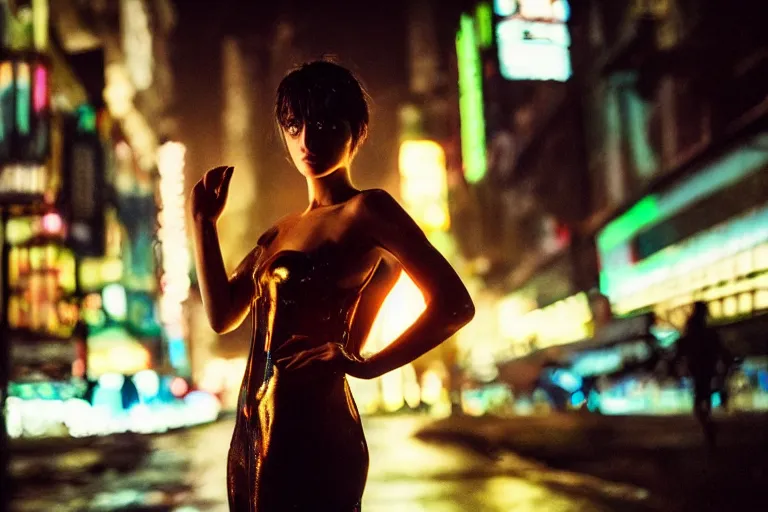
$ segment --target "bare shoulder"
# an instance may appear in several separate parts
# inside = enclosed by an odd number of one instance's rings
[[[382,189],[375,188],[363,190],[355,199],[357,199],[351,206],[355,214],[359,216],[361,221],[377,223],[381,221],[397,223],[400,220],[411,219],[396,199],[388,192]]]
[[[371,189],[361,192],[354,207],[356,216],[354,223],[361,233],[376,246],[392,254],[399,259],[403,251],[407,248],[421,251],[428,248],[429,244],[422,230],[394,197],[386,191],[381,189]]]

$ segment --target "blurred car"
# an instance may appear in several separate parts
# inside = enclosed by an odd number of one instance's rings
[[[535,392],[546,394],[553,408],[559,410],[587,409],[594,412],[601,412],[604,395],[614,396],[624,394],[632,388],[667,379],[676,341],[681,333],[672,327],[658,322],[652,313],[614,319],[591,338],[557,347],[556,356],[549,357],[542,366],[535,384]]]

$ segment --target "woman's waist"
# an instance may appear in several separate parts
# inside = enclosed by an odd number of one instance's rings
[[[271,375],[266,376],[262,387],[273,389],[275,393],[283,394],[287,393],[296,398],[306,398],[313,399],[317,396],[325,396],[344,397],[349,389],[345,373],[330,369],[320,361],[302,368],[294,369],[285,368],[280,365],[273,365]]]
[[[283,317],[277,315],[270,324],[264,324],[264,334],[272,333],[264,338],[269,342],[263,349],[268,352],[274,351],[281,345],[292,340],[302,339],[301,345],[311,348],[330,342],[341,343],[348,336],[349,326],[345,318],[336,316],[300,317],[299,318]]]
[[[358,423],[359,417],[355,403],[344,374],[303,373],[299,370],[292,372],[277,368],[274,374],[259,387],[255,394],[248,402],[257,406],[259,410],[278,412],[288,417],[321,416],[335,417],[340,420],[346,418]]]

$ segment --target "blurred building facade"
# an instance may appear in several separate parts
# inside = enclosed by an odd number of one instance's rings
[[[743,2],[725,17],[706,2],[670,1],[628,4],[623,10],[593,1],[590,16],[590,43],[597,58],[588,100],[591,146],[590,167],[604,203],[595,206],[610,219],[595,217],[597,245],[601,263],[600,286],[619,315],[648,310],[679,327],[683,324],[695,299],[707,301],[713,320],[721,324],[754,316],[768,307],[766,292],[760,290],[760,276],[765,270],[765,217],[768,155],[765,136],[768,89],[765,72],[768,39],[754,19],[760,2]]]
[[[600,292],[610,300],[613,313],[624,318],[652,314],[658,327],[682,330],[696,300],[707,302],[711,323],[716,326],[729,350],[743,361],[729,385],[741,408],[764,408],[768,400],[768,347],[766,340],[768,298],[765,289],[768,217],[768,152],[766,137],[768,38],[759,23],[760,2],[744,1],[725,14],[710,2],[669,0],[660,2],[631,2],[619,7],[611,2],[592,1],[589,6],[590,48],[594,61],[586,99],[589,121],[587,125],[595,214],[587,228],[594,233],[600,266]]]
[[[586,293],[597,284],[597,268],[591,238],[579,228],[591,213],[585,140],[580,136],[584,122],[582,69],[584,58],[581,54],[586,28],[583,17],[573,14],[567,1],[547,2],[478,2],[460,17],[456,45],[463,179],[455,181],[455,194],[465,196],[466,208],[454,212],[457,236],[463,252],[472,262],[472,273],[481,280],[483,291],[477,299],[483,320],[473,322],[462,336],[469,338],[465,363],[483,375],[494,362],[524,355],[533,349],[583,338],[589,329],[590,314]],[[554,311],[570,316],[568,322],[551,322]]]
[[[472,274],[482,280],[482,292],[477,294],[478,319],[461,333],[474,348],[466,352],[462,365],[480,380],[497,380],[500,372],[513,376],[517,390],[530,391],[539,384],[542,367],[558,358],[557,347],[592,337],[606,318],[636,316],[652,311],[659,323],[681,328],[695,299],[708,301],[714,322],[728,326],[722,331],[736,354],[766,357],[759,311],[766,309],[760,283],[764,261],[766,157],[764,135],[767,86],[763,77],[767,42],[755,20],[759,2],[746,2],[723,19],[716,8],[694,1],[642,2],[544,0],[508,2],[471,2],[458,23],[456,47],[463,180],[455,182],[452,224],[463,254],[470,258]],[[511,360],[516,371],[503,369]]]
[[[137,422],[138,409],[174,402],[188,391],[189,363],[184,305],[188,293],[190,261],[185,229],[183,184],[184,146],[169,139],[176,134],[170,107],[173,94],[167,44],[175,20],[172,3],[127,0],[119,2],[3,2],[5,51],[12,59],[30,55],[51,67],[36,67],[32,82],[32,112],[44,111],[47,125],[33,121],[37,145],[48,149],[34,160],[42,168],[41,191],[31,196],[26,209],[14,209],[3,233],[11,247],[9,257],[3,261],[9,275],[10,298],[3,302],[12,332],[37,333],[37,339],[13,342],[18,357],[11,361],[14,372],[26,371],[12,378],[10,394],[14,405],[7,429],[14,435],[68,434],[73,435],[105,434],[114,431],[167,429],[169,424],[191,421],[159,410]],[[71,374],[51,376],[50,368],[24,364],[24,358],[52,360],[52,348],[40,340],[40,333],[54,334],[59,338],[58,353],[71,344]],[[24,140],[15,134],[10,138],[14,180],[3,166],[3,181],[17,186],[29,181],[21,170],[30,157],[17,154]],[[3,106],[3,116],[25,105],[18,97],[12,111]],[[59,239],[56,245],[39,245],[50,236]],[[63,406],[41,405],[38,400],[54,400]]]
[[[55,201],[62,182],[64,122],[68,112],[54,106],[54,97],[85,98],[83,85],[73,78],[60,53],[49,52],[48,15],[47,5],[18,6],[4,2],[0,5],[0,31],[2,42],[0,50],[0,114],[2,118],[0,168],[1,256],[0,343],[2,415],[6,426],[13,420],[11,402],[17,400],[61,393],[71,395],[83,387],[86,355],[83,341],[72,338],[79,313],[76,297],[75,258],[67,240],[61,213]]]

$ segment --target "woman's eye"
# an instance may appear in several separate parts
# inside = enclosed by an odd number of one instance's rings
[[[300,129],[297,123],[291,123],[293,124],[289,124],[286,130],[290,136],[296,136],[300,133]]]

